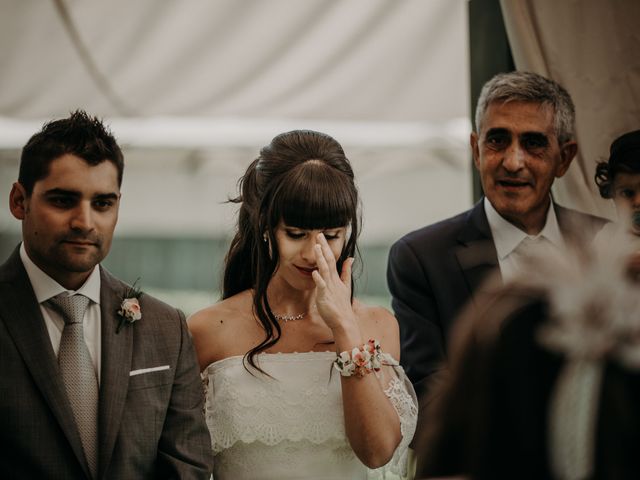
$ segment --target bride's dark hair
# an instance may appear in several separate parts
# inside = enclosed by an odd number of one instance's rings
[[[261,149],[259,157],[251,163],[238,184],[240,195],[229,201],[240,204],[237,229],[226,257],[223,280],[223,298],[227,298],[248,289],[254,289],[253,310],[265,333],[263,341],[246,353],[245,358],[252,367],[262,372],[255,362],[255,356],[277,343],[281,335],[281,328],[270,307],[267,297],[267,285],[278,267],[279,255],[274,230],[281,221],[288,226],[304,229],[327,229],[347,226],[348,238],[337,262],[339,271],[345,259],[355,255],[360,223],[358,194],[351,165],[339,143],[328,135],[310,130],[296,130],[278,135],[266,146]]]

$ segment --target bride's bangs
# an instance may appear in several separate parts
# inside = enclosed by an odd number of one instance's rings
[[[307,162],[287,174],[274,194],[271,216],[272,225],[278,224],[281,219],[288,226],[304,229],[322,229],[343,227],[349,225],[356,218],[357,210],[357,194],[351,179],[346,174],[324,164],[309,165],[316,162]]]

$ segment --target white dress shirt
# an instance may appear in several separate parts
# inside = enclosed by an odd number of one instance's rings
[[[552,248],[564,249],[565,243],[560,231],[555,211],[551,202],[548,209],[545,224],[543,228],[538,235],[529,235],[506,220],[496,211],[486,196],[484,199],[484,207],[493,238],[497,254],[499,266],[504,283],[514,278],[520,270],[519,257],[516,252],[517,248],[525,238],[533,240],[543,240]]]
[[[39,304],[52,345],[55,355],[58,355],[64,321],[60,314],[55,310],[42,303],[61,293],[66,292],[71,295],[79,292],[91,300],[83,318],[83,327],[85,340],[96,372],[96,377],[100,383],[101,349],[100,274],[98,264],[94,269],[84,284],[76,291],[66,289],[41,270],[29,257],[23,243],[20,248],[20,256]]]

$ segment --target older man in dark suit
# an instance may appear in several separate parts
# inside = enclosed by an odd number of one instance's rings
[[[447,344],[451,328],[462,307],[480,294],[480,286],[492,272],[507,281],[526,265],[523,259],[531,250],[549,248],[563,249],[577,227],[582,240],[590,240],[606,221],[601,219],[559,206],[552,199],[550,190],[554,180],[564,175],[577,151],[574,129],[575,118],[574,107],[569,94],[558,84],[536,74],[525,72],[512,72],[495,76],[482,89],[476,112],[476,130],[470,138],[475,166],[479,172],[485,196],[470,210],[438,223],[407,234],[392,246],[389,257],[387,277],[394,310],[400,325],[402,354],[401,361],[418,393],[426,391],[427,383],[444,364],[447,356]]]
[[[51,122],[29,140],[22,153],[19,176],[10,193],[10,211],[22,224],[23,242],[0,268],[0,444],[0,471],[14,478],[133,479],[184,478],[209,478],[212,467],[211,446],[202,411],[202,387],[193,347],[181,312],[149,296],[140,294],[101,268],[99,263],[108,253],[117,219],[124,158],[115,140],[100,121],[79,111],[68,118]]]

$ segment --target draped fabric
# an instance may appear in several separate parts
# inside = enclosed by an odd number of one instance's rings
[[[104,119],[125,149],[126,165],[118,235],[215,236],[229,235],[235,219],[235,206],[224,202],[236,194],[236,182],[264,144],[280,132],[301,128],[314,129],[330,134],[342,144],[355,169],[366,220],[363,241],[385,244],[406,232],[461,211],[471,206],[470,186],[467,0],[112,0],[108,2],[85,2],[77,0],[2,0],[0,8],[0,174],[0,197],[7,198],[18,167],[19,149],[49,119],[62,117],[78,107]],[[19,225],[6,209],[0,212],[0,231],[18,232]]]
[[[577,137],[579,148],[578,155],[565,176],[554,183],[554,197],[562,205],[603,216],[614,217],[613,203],[600,198],[594,181],[595,167],[598,161],[607,160],[610,143],[622,133],[640,128],[640,34],[637,27],[640,20],[640,3],[635,0],[568,0],[560,2],[553,0],[500,0],[509,40],[517,69],[535,72],[557,81],[569,91],[576,106]]]
[[[454,98],[438,94],[443,91],[467,92],[467,80],[458,63],[450,58],[462,58],[466,53],[465,1],[437,0],[304,0],[231,0],[197,1],[115,0],[107,2],[3,0],[0,18],[0,58],[3,73],[0,82],[0,115],[21,118],[47,118],[66,114],[70,108],[81,106],[102,116],[193,116],[257,118],[300,118],[393,121],[436,121],[468,115],[465,95]]]

